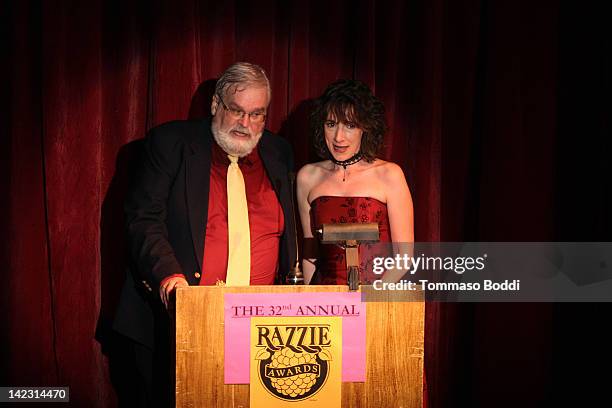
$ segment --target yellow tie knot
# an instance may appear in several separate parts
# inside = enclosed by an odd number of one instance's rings
[[[239,157],[231,155],[228,155],[228,159],[230,160],[231,164],[237,164],[237,163],[239,159]]]

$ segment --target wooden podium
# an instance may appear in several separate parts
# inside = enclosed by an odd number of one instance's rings
[[[176,407],[249,407],[249,385],[224,385],[224,293],[286,293],[321,292],[347,292],[347,286],[257,286],[243,287],[194,286],[177,289],[176,297]],[[368,302],[366,306],[366,383],[342,383],[342,407],[401,407],[422,408],[423,391],[424,301],[405,302],[391,301]]]

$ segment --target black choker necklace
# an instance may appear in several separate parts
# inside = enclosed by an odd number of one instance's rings
[[[339,166],[342,166],[344,170],[343,181],[343,183],[346,179],[346,172],[347,166],[349,166],[357,163],[362,160],[363,156],[361,152],[359,152],[350,158],[346,160],[341,161],[337,160],[332,156],[330,158],[333,163]]]

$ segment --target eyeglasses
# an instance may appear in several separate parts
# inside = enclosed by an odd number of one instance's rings
[[[217,98],[218,97],[224,109],[228,111],[231,117],[237,120],[241,120],[245,115],[248,115],[251,122],[260,124],[264,122],[266,118],[266,113],[256,112],[246,113],[245,111],[238,109],[233,109],[228,107],[219,94],[217,94]]]

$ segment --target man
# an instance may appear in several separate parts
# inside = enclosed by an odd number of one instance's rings
[[[291,189],[287,175],[293,168],[291,146],[283,139],[263,129],[271,94],[269,82],[262,68],[248,63],[236,63],[228,68],[218,80],[211,105],[212,119],[200,121],[175,121],[156,127],[146,136],[142,169],[128,196],[125,207],[131,255],[138,271],[127,276],[115,322],[115,330],[136,342],[134,351],[149,399],[152,391],[172,383],[166,373],[174,370],[163,363],[168,361],[169,338],[166,308],[170,305],[170,295],[179,286],[226,284],[231,285],[272,284],[281,280],[295,257],[295,228],[291,202]]]

